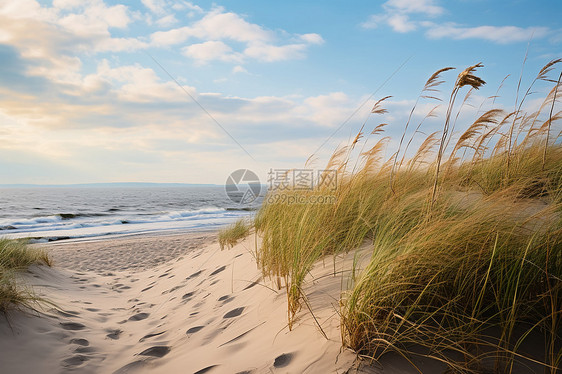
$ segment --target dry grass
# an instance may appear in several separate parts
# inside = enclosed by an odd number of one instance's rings
[[[385,161],[381,153],[385,137],[369,148],[362,129],[350,145],[336,150],[327,168],[339,171],[335,204],[299,204],[265,203],[256,218],[255,225],[263,240],[258,252],[258,261],[265,275],[284,278],[287,292],[289,327],[293,324],[301,305],[303,282],[312,265],[322,257],[355,249],[366,239],[372,240],[373,255],[369,266],[357,275],[349,289],[342,293],[341,307],[343,344],[361,354],[377,359],[389,352],[397,352],[407,358],[421,351],[424,357],[444,362],[455,372],[510,372],[520,361],[542,366],[545,372],[554,373],[562,363],[562,148],[553,129],[561,115],[554,110],[561,81],[548,79],[548,74],[561,60],[554,60],[542,69],[533,83],[543,81],[554,85],[536,113],[522,113],[521,108],[530,88],[512,113],[495,108],[484,112],[457,137],[452,134],[461,107],[454,102],[466,85],[475,90],[485,83],[475,75],[479,64],[470,67],[459,74],[449,97],[443,131],[429,135],[409,161],[398,152]],[[429,79],[420,96],[423,100],[436,100],[441,74],[451,69],[447,68],[437,72]],[[325,190],[286,192],[300,198],[333,193]],[[542,341],[541,353],[531,355],[525,347],[538,336]],[[411,114],[400,142],[401,147],[412,118]],[[373,110],[375,114],[384,113],[379,101]],[[409,146],[421,127],[420,123],[404,149]],[[360,149],[353,167],[351,158]],[[372,132],[379,137],[381,127]],[[434,109],[424,117],[434,116]]]

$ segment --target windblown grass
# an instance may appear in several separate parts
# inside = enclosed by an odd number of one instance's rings
[[[18,240],[0,239],[0,312],[4,313],[11,308],[26,307],[32,307],[32,304],[39,300],[33,293],[24,287],[17,284],[16,278],[17,272],[24,270],[29,266],[33,264],[45,264],[51,267],[51,261],[46,252],[40,249],[28,247],[26,242],[22,240]]]
[[[561,114],[554,112],[560,81],[550,80],[547,75],[561,60],[553,60],[542,69],[533,83],[542,81],[555,84],[536,113],[522,113],[521,108],[530,88],[512,112],[496,109],[485,111],[458,136],[453,133],[459,113],[471,92],[485,83],[475,75],[480,63],[459,73],[450,95],[442,131],[428,136],[409,161],[404,155],[414,136],[406,143],[403,134],[398,152],[385,161],[381,154],[385,138],[368,147],[361,130],[351,144],[336,151],[325,169],[338,169],[338,190],[282,191],[285,195],[308,199],[331,194],[335,196],[334,204],[289,204],[268,199],[256,216],[255,225],[263,240],[258,252],[258,262],[266,276],[284,278],[287,291],[289,327],[293,324],[301,305],[303,282],[312,265],[321,258],[356,248],[367,239],[372,241],[372,258],[366,269],[356,275],[349,289],[341,295],[342,343],[363,355],[377,359],[389,352],[396,352],[408,359],[414,354],[444,362],[455,372],[511,372],[517,362],[538,364],[553,374],[562,364],[562,148],[553,129]],[[451,69],[446,67],[432,75],[419,97],[426,100],[436,100],[441,74]],[[527,345],[538,336],[543,340],[541,354],[529,353]],[[462,89],[470,89],[461,106],[454,102]],[[380,115],[383,99],[376,104],[372,112]],[[383,126],[377,126],[371,135],[380,135]],[[433,109],[425,118],[434,116]]]
[[[244,238],[249,235],[251,226],[247,221],[243,219],[239,219],[233,224],[225,228],[220,230],[218,234],[219,244],[222,251],[226,246],[226,248],[233,247],[239,240]]]

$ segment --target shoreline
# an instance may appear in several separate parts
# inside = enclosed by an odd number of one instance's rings
[[[136,235],[132,237],[38,244],[49,251],[54,261],[53,268],[35,266],[20,277],[39,295],[55,303],[58,308],[43,304],[42,314],[13,312],[0,325],[0,358],[6,371],[51,373],[68,372],[91,373],[187,373],[340,372],[350,369],[355,360],[355,354],[341,349],[338,310],[338,301],[342,278],[330,276],[333,264],[320,265],[314,272],[316,280],[307,289],[315,316],[303,309],[292,332],[287,327],[286,294],[284,289],[277,290],[276,282],[263,279],[253,256],[255,238],[253,234],[229,250],[220,251],[215,231],[204,231],[167,235]]]

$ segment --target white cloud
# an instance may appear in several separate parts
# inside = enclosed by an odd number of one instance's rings
[[[168,0],[142,0],[143,5],[153,14],[159,17],[160,22],[159,26],[163,27],[172,25],[170,17],[173,17],[175,13],[180,12],[188,11],[187,17],[192,17],[196,14],[204,11],[198,6],[186,1]]]
[[[56,11],[51,9],[51,10],[44,8],[35,0],[21,0],[17,1],[13,0],[11,1],[3,1],[0,5],[0,15],[8,17],[12,19],[34,19],[47,20],[52,19],[56,16]]]
[[[232,69],[232,73],[236,74],[237,73],[244,73],[248,74],[248,71],[243,67],[239,65],[237,65]]]
[[[161,15],[166,13],[166,1],[164,0],[141,0],[142,4],[152,12],[158,15]]]
[[[76,8],[82,5],[84,1],[80,0],[53,0],[53,5],[55,8],[64,9],[71,9]]]
[[[315,33],[309,33],[307,34],[303,34],[299,36],[301,40],[311,44],[317,44],[319,45],[324,43],[324,40],[319,34]]]
[[[96,1],[91,3],[84,9],[82,13],[74,13],[64,16],[57,21],[57,24],[61,26],[67,31],[80,36],[105,35],[109,36],[108,28],[126,28],[131,21],[131,19],[128,14],[128,9],[123,5],[107,6],[101,1]]]
[[[103,52],[107,51],[114,52],[121,52],[125,51],[129,52],[147,48],[148,44],[135,38],[107,38],[102,40],[97,43],[96,48],[97,52]]]
[[[388,12],[393,13],[395,12],[411,14],[413,13],[424,14],[430,16],[436,16],[440,15],[444,13],[444,8],[441,7],[435,4],[435,1],[431,0],[389,0],[382,5]]]
[[[272,33],[258,25],[250,23],[245,20],[238,15],[230,12],[225,13],[219,8],[212,11],[194,25],[195,34],[200,37],[214,39],[230,39],[241,42],[247,42],[270,41],[273,37]]]
[[[152,46],[167,46],[172,45],[179,44],[187,40],[189,37],[194,35],[191,27],[184,26],[184,27],[177,28],[165,31],[160,31],[153,33],[150,37]]]
[[[196,22],[191,26],[185,26],[180,28],[152,33],[151,37],[153,44],[158,46],[162,46],[182,43],[191,37],[206,40],[218,40],[222,39],[243,42],[250,42],[267,41],[273,39],[273,34],[258,25],[249,23],[235,13],[222,13],[222,9],[215,9]]]
[[[322,95],[307,98],[303,101],[303,105],[299,106],[296,111],[309,120],[321,126],[332,127],[338,127],[349,115],[349,108],[354,107],[354,104],[346,94],[342,92],[336,92],[326,95]]]
[[[464,27],[453,23],[449,23],[444,25],[439,25],[431,23],[424,23],[427,28],[426,35],[431,38],[437,39],[442,38],[449,38],[458,40],[467,39],[481,39],[503,44],[528,41],[532,37],[537,38],[541,38],[549,34],[549,29],[545,27],[530,27],[524,28],[513,26],[488,26]]]
[[[478,26],[464,26],[453,22],[443,23],[438,23],[428,20],[427,17],[434,18],[446,13],[445,9],[437,4],[432,0],[388,0],[382,6],[384,12],[372,15],[361,26],[367,29],[373,29],[383,25],[391,27],[393,31],[403,33],[410,32],[424,27],[426,36],[433,39],[446,38],[458,40],[467,39],[478,39],[490,41],[495,43],[504,44],[516,42],[527,41],[532,37],[541,38],[552,33],[547,27],[535,27],[499,26],[484,25]],[[416,19],[412,19],[415,15]]]
[[[307,44],[291,44],[280,46],[262,43],[253,43],[244,50],[244,54],[249,57],[262,61],[271,62],[276,61],[280,61],[303,58],[305,49],[307,48]]]
[[[200,63],[206,63],[213,60],[217,60],[225,62],[240,62],[248,58],[269,62],[302,58],[307,48],[311,45],[323,44],[324,40],[319,34],[313,33],[294,35],[292,43],[289,39],[284,43],[277,42],[284,33],[275,33],[260,26],[247,21],[237,14],[230,12],[226,12],[221,8],[215,8],[202,18],[191,25],[168,30],[155,32],[151,36],[151,45],[160,47],[186,43],[192,38],[202,42],[185,46],[182,50],[185,55]],[[235,50],[234,45],[238,48],[235,42],[245,44],[242,48]]]
[[[97,72],[92,79],[109,82],[113,92],[119,100],[138,103],[148,102],[152,103],[163,102],[185,102],[184,94],[174,82],[162,82],[152,69],[143,67],[138,64],[132,65],[126,65],[112,68],[107,60],[103,60],[98,66]],[[183,88],[196,98],[197,95],[195,88],[184,85]]]
[[[186,56],[192,58],[201,63],[205,63],[214,60],[219,60],[227,62],[237,62],[241,61],[242,57],[241,55],[235,52],[226,44],[220,41],[208,41],[203,43],[195,44],[190,45],[182,49],[182,53]]]
[[[104,51],[127,51],[148,47],[147,43],[132,37],[113,38],[111,33],[111,29],[118,29],[125,30],[133,20],[127,7],[122,5],[108,6],[101,0],[93,0],[87,3],[79,4],[68,0],[55,2],[55,7],[42,7],[34,1],[28,0],[18,1],[12,0],[0,5],[0,22],[3,26],[1,38],[3,42],[12,45],[21,51],[22,55],[49,62],[62,59],[62,54],[93,53]],[[14,4],[22,5],[18,12],[14,12]]]
[[[367,21],[361,24],[362,28],[372,29],[377,27],[382,24],[386,24],[391,27],[394,31],[402,33],[413,31],[417,28],[417,23],[411,20],[410,15],[423,15],[431,17],[438,16],[445,12],[443,8],[435,4],[434,0],[389,0],[382,5],[384,13],[371,15]]]
[[[416,29],[416,24],[412,22],[407,15],[401,14],[396,14],[388,17],[386,21],[390,27],[391,26],[393,30],[397,32],[404,33],[412,31]]]
[[[169,27],[179,22],[173,14],[169,14],[160,18],[156,21],[156,24],[160,27]]]
[[[369,16],[368,20],[362,23],[361,22],[361,27],[365,28],[366,29],[374,29],[385,22],[387,18],[387,16],[382,14],[374,14],[370,16]]]
[[[174,1],[171,7],[172,9],[177,11],[186,10],[190,10],[190,11],[199,13],[204,12],[202,8],[190,2],[184,1]]]

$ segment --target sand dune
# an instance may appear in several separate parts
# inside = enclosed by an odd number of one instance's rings
[[[58,308],[43,306],[44,315],[15,312],[10,314],[9,323],[0,322],[0,360],[4,372],[33,373],[53,373],[68,372],[93,373],[342,373],[352,366],[356,356],[348,351],[341,351],[338,311],[338,298],[342,280],[341,276],[333,277],[333,262],[317,266],[312,275],[316,281],[310,283],[306,291],[315,315],[328,339],[324,337],[310,314],[303,311],[293,331],[289,331],[286,324],[286,295],[271,282],[262,278],[253,258],[254,237],[250,237],[230,250],[221,251],[212,233],[134,238],[47,245],[55,261],[54,268],[34,267],[23,278],[37,292],[56,304]]]

